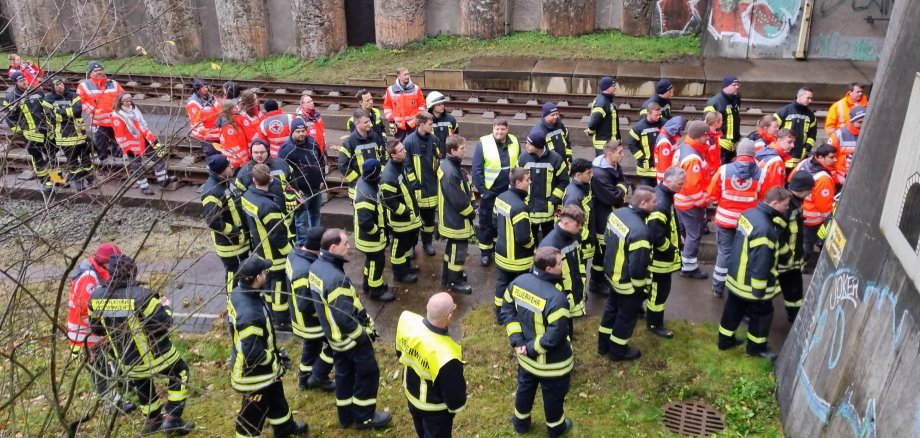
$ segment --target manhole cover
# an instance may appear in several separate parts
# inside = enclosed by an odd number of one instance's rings
[[[665,407],[664,412],[664,424],[667,429],[672,432],[688,436],[706,436],[723,431],[725,427],[725,422],[724,415],[719,411],[705,404],[696,402],[685,402],[681,403],[674,403]]]

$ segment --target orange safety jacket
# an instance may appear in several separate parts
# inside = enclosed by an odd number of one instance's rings
[[[114,132],[115,139],[124,154],[130,156],[139,156],[144,154],[148,143],[152,145],[157,142],[156,136],[150,130],[142,117],[130,118],[117,112],[112,114],[112,128]]]
[[[712,131],[710,130],[708,134],[709,136],[709,144],[706,159],[710,173],[708,178],[712,178],[722,164],[721,159],[721,152],[722,148],[720,142],[724,134],[720,131]]]
[[[90,257],[81,263],[75,275],[70,287],[67,321],[67,334],[68,342],[71,347],[91,347],[97,343],[102,342],[104,338],[92,333],[89,315],[88,304],[92,294],[95,289],[109,280],[109,273],[101,267]]]
[[[787,173],[785,163],[792,156],[775,147],[775,143],[770,145],[758,152],[755,157],[758,165],[763,173],[762,191],[764,194],[770,189],[774,187],[785,187],[787,177]]]
[[[191,130],[191,136],[198,140],[215,143],[219,142],[220,134],[220,129],[216,124],[222,110],[222,105],[220,101],[209,94],[210,99],[206,98],[201,98],[196,92],[186,101],[186,110],[189,118]]]
[[[259,129],[259,136],[270,144],[270,156],[276,158],[281,147],[288,139],[291,133],[291,126],[294,116],[283,112],[283,110],[279,109],[266,114],[260,124]]]
[[[105,77],[99,81],[89,78],[81,81],[76,90],[81,98],[83,119],[89,121],[94,126],[99,126],[112,127],[112,110],[115,100],[124,90],[118,82]]]
[[[764,174],[756,164],[753,157],[741,156],[731,163],[721,166],[708,186],[708,194],[711,201],[718,204],[714,218],[714,222],[721,227],[735,229],[739,218],[744,211],[756,207],[758,201],[762,199],[764,194],[762,190]]]
[[[247,164],[250,160],[249,147],[250,141],[245,132],[241,127],[245,118],[240,115],[233,115],[233,123],[228,122],[221,126],[220,131],[220,141],[222,148],[222,154],[227,157],[230,162],[231,167],[238,169]]]
[[[255,114],[251,114],[243,112],[240,112],[237,119],[237,123],[241,128],[247,139],[247,146],[255,138],[259,136],[259,128],[261,123],[264,118],[264,114],[260,111],[257,108]]]
[[[706,192],[710,179],[710,172],[705,157],[710,145],[706,143],[699,143],[685,136],[684,143],[680,144],[675,157],[676,162],[686,173],[686,181],[679,193],[675,193],[674,204],[678,210],[685,211],[695,207],[706,208],[709,202]]]
[[[859,102],[855,103],[851,101],[847,94],[844,97],[833,104],[829,108],[825,120],[825,129],[826,133],[830,134],[848,125],[850,120],[849,113],[852,108],[856,106],[868,107],[868,99],[866,95],[863,95]]]
[[[673,156],[676,151],[678,144],[679,136],[670,137],[663,128],[659,131],[659,135],[654,149],[656,176],[659,182],[663,181],[665,171],[672,166],[673,160]]]
[[[834,198],[836,193],[835,182],[833,176],[833,169],[829,169],[817,162],[813,157],[799,163],[790,176],[801,170],[805,171],[812,175],[815,181],[815,185],[810,194],[804,200],[802,206],[804,225],[814,227],[821,226],[833,210]]]
[[[844,179],[848,171],[846,163],[846,159],[854,154],[856,150],[856,146],[860,130],[851,125],[847,124],[845,128],[839,129],[830,135],[828,143],[834,146],[837,150],[836,172]]]
[[[422,89],[410,81],[406,87],[402,87],[397,83],[387,88],[383,106],[385,117],[391,122],[395,123],[398,128],[405,130],[415,128],[415,121],[414,116],[420,112],[427,111]]]
[[[325,138],[325,122],[320,113],[314,110],[313,114],[304,114],[299,107],[296,112],[296,116],[304,120],[308,128],[308,133],[318,144],[320,148],[320,152],[324,154],[326,149]]]

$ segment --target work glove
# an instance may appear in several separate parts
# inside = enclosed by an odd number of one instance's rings
[[[282,367],[285,372],[291,370],[292,366],[292,361],[291,359],[284,350],[278,349],[276,354]]]
[[[154,153],[157,158],[163,158],[167,157],[169,153],[168,148],[164,146],[160,143],[156,141],[153,146]]]

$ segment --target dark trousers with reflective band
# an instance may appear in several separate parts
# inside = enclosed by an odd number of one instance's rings
[[[385,268],[385,250],[365,253],[365,260],[363,272],[364,276],[364,283],[363,281],[364,292],[370,294],[372,291],[383,288],[384,285],[383,272]]]
[[[29,155],[31,164],[36,177],[41,178],[47,177],[50,163],[55,160],[54,150],[50,142],[38,142],[26,140],[26,150]]]
[[[451,239],[447,239],[447,243],[445,249],[442,273],[442,284],[449,285],[455,283],[462,283],[464,279],[464,274],[463,267],[467,256],[469,244],[467,240]]]
[[[67,158],[65,169],[69,171],[72,179],[78,179],[84,177],[94,169],[94,165],[91,158],[91,151],[89,146],[85,143],[71,146],[64,146],[58,147],[63,151]]]
[[[433,241],[436,225],[437,207],[423,207],[419,209],[420,218],[422,223],[421,234],[421,239],[423,243],[430,243]]]
[[[548,234],[553,230],[555,222],[553,220],[549,220],[549,221],[541,223],[532,223],[531,226],[532,235],[534,239],[534,242],[539,242]]]
[[[624,355],[628,348],[628,342],[633,333],[641,307],[646,294],[639,292],[627,295],[613,292],[608,298],[604,312],[602,316],[599,331],[598,346],[599,352],[609,351],[617,355]]]
[[[115,139],[113,128],[106,126],[97,126],[93,128],[93,145],[98,159],[102,161],[106,159],[110,156],[115,157],[122,157],[122,152]]]
[[[652,283],[647,308],[646,318],[647,325],[651,326],[660,327],[664,327],[664,318],[665,304],[671,290],[672,282],[672,273],[652,273]]]
[[[703,232],[706,226],[706,212],[704,208],[700,207],[695,207],[685,211],[681,210],[677,210],[677,217],[684,228],[685,234],[684,245],[681,252],[682,266],[682,270],[687,271],[693,271],[698,269],[698,254]]]
[[[784,299],[784,305],[786,309],[788,317],[791,322],[795,320],[802,305],[803,293],[804,290],[802,272],[800,268],[779,273],[778,277],[778,281],[782,291]]]
[[[283,385],[281,380],[277,380],[270,385],[260,390],[243,394],[242,405],[236,420],[236,432],[238,436],[259,437],[266,419],[272,427],[275,436],[287,436],[296,427],[292,418],[291,411],[285,397]]]
[[[505,270],[499,267],[497,271],[495,293],[495,298],[494,300],[496,316],[499,316],[504,298],[504,294],[509,284],[519,276],[527,272],[527,271],[514,272]]]
[[[725,280],[728,273],[728,267],[731,256],[731,249],[735,235],[736,229],[717,226],[716,234],[717,238],[717,253],[716,262],[712,277],[712,286],[714,291],[724,292],[725,288]]]
[[[482,253],[492,253],[494,249],[494,245],[497,234],[497,231],[493,223],[494,211],[494,204],[497,194],[494,196],[490,194],[488,195],[483,195],[479,202],[478,211],[478,223],[479,227],[477,235],[479,248]]]
[[[732,343],[731,339],[745,316],[749,316],[747,351],[753,353],[767,350],[767,341],[773,317],[773,305],[772,300],[749,300],[740,297],[730,292],[727,297],[719,328],[719,346],[724,348]]]
[[[607,282],[604,275],[603,270],[604,255],[606,250],[606,246],[603,236],[598,236],[597,243],[591,262],[591,283],[605,285]]]
[[[375,411],[379,379],[379,370],[372,344],[367,338],[360,341],[357,346],[348,351],[333,353],[335,372],[335,389],[337,410],[340,425],[350,425],[354,423],[362,423],[371,419]]]
[[[168,381],[168,399],[165,406],[165,414],[180,418],[184,410],[189,378],[189,370],[186,363],[181,357],[176,362],[161,372],[148,378],[138,379],[132,379],[131,385],[137,395],[140,410],[150,418],[154,418],[160,414],[162,407],[162,402],[157,393],[153,379],[157,377],[166,377]]]
[[[226,275],[225,274],[226,282],[226,289],[228,296],[234,287],[234,282],[235,274],[238,270],[243,260],[248,257],[248,253],[229,257],[219,257],[225,269]]]
[[[542,394],[544,406],[544,414],[549,436],[554,438],[560,436],[563,428],[565,418],[564,411],[564,401],[570,387],[570,373],[557,377],[542,377],[531,374],[519,366],[518,371],[518,385],[515,398],[515,409],[513,421],[517,428],[529,427],[531,420],[531,413],[538,385],[542,390]]]
[[[299,369],[300,375],[303,376],[315,375],[319,380],[328,380],[330,372],[333,367],[333,352],[330,346],[326,343],[324,338],[319,338],[315,339],[306,339],[302,340],[302,352]]]
[[[418,244],[418,231],[413,231],[409,232],[392,232],[393,240],[391,246],[391,262],[393,273],[396,277],[403,277],[409,274],[410,260],[410,256],[413,249]]]
[[[419,410],[410,403],[408,403],[408,408],[413,420],[416,433],[419,438],[450,438],[452,435],[452,430],[453,420],[455,415],[445,410],[443,411],[431,412]]]
[[[273,313],[272,317],[274,325],[290,323],[291,319],[289,302],[290,300],[290,292],[288,282],[284,270],[270,270],[267,275],[266,282],[264,286],[266,303],[269,303]]]
[[[148,146],[143,155],[139,156],[134,156],[131,152],[126,159],[125,166],[130,177],[135,178],[139,188],[150,187],[145,174],[145,163],[152,160],[155,176],[157,181],[164,181],[167,177],[167,161],[166,157],[158,157],[152,147]]]

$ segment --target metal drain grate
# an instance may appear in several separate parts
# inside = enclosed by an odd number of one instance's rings
[[[669,431],[687,436],[706,436],[723,431],[725,428],[725,422],[724,415],[719,411],[705,404],[697,402],[683,402],[667,405],[664,409],[664,425]]]

